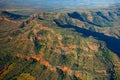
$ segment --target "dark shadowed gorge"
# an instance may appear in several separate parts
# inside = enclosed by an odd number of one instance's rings
[[[120,48],[120,39],[118,39],[114,37],[107,36],[102,33],[95,32],[85,29],[81,28],[77,26],[70,25],[68,24],[62,25],[58,22],[55,20],[55,22],[59,27],[66,28],[71,28],[75,29],[75,32],[82,33],[83,36],[86,37],[92,36],[98,40],[101,40],[105,42],[107,47],[112,51],[118,55],[119,57],[120,55],[120,50],[119,52]],[[116,45],[117,45],[117,46],[116,47]]]

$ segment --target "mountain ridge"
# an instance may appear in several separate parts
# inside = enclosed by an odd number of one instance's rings
[[[5,11],[5,10],[0,13],[0,79],[3,80],[59,80],[120,80],[120,51],[119,53],[120,47],[120,15],[119,6],[113,5],[114,7],[106,9],[89,9],[75,11],[61,12],[47,12],[35,13],[31,15],[18,14],[13,11]]]

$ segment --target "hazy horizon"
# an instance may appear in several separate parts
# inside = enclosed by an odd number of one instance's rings
[[[0,0],[0,8],[1,10],[8,9],[40,9],[41,11],[48,10],[46,11],[52,10],[50,11],[57,10],[62,10],[66,9],[64,10],[68,9],[71,10],[69,9],[73,9],[88,8],[103,8],[108,7],[113,4],[116,3],[120,3],[120,1],[118,0],[99,0],[101,1],[97,0],[63,0],[65,1],[61,0],[11,0],[13,1],[9,0]]]

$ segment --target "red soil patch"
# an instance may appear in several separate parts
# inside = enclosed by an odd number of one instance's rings
[[[79,74],[75,74],[75,77],[78,78],[82,79],[82,76]]]
[[[59,69],[63,72],[68,72],[69,70],[69,68],[65,66],[63,67],[59,67]]]
[[[93,50],[94,51],[98,50],[99,46],[97,45],[88,45],[89,49]]]
[[[21,59],[22,58],[23,59],[27,59],[28,60],[33,59],[39,62],[43,65],[47,67],[48,69],[52,71],[56,71],[56,68],[54,68],[49,64],[50,63],[42,59],[43,53],[40,53],[40,55],[35,55],[29,56],[18,54],[16,54],[16,58],[17,57]],[[69,69],[66,67],[62,67],[64,68],[59,68],[64,72],[65,72]]]
[[[35,37],[36,40],[41,40],[43,39],[39,36]]]
[[[51,66],[50,65],[47,61],[43,60],[40,60],[41,64],[42,64],[47,67]]]
[[[61,42],[60,47],[64,47],[64,43],[63,45]]]
[[[22,58],[24,57],[20,54],[16,54],[16,57],[21,58]]]
[[[1,73],[0,74],[0,79],[2,79],[4,75],[8,74],[7,73],[7,70],[5,70]]]
[[[76,47],[76,45],[72,45],[68,47],[71,49],[75,49]]]
[[[56,69],[54,68],[50,68],[51,71],[56,71]]]
[[[32,56],[31,57],[31,58],[37,61],[40,61],[41,60],[40,56],[34,56],[36,55]]]

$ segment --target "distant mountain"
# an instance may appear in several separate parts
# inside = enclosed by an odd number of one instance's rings
[[[60,9],[64,8],[67,9],[72,9],[87,8],[93,8],[104,7],[108,7],[109,4],[118,3],[120,2],[119,0],[99,0],[101,1],[95,0],[90,1],[92,0],[63,0],[65,1],[61,0],[49,0],[51,1],[47,0],[11,0],[13,1],[9,0],[1,0],[0,2],[0,6],[3,10],[3,8],[7,9],[6,8],[10,9],[14,9],[27,8],[49,8],[49,10]]]

